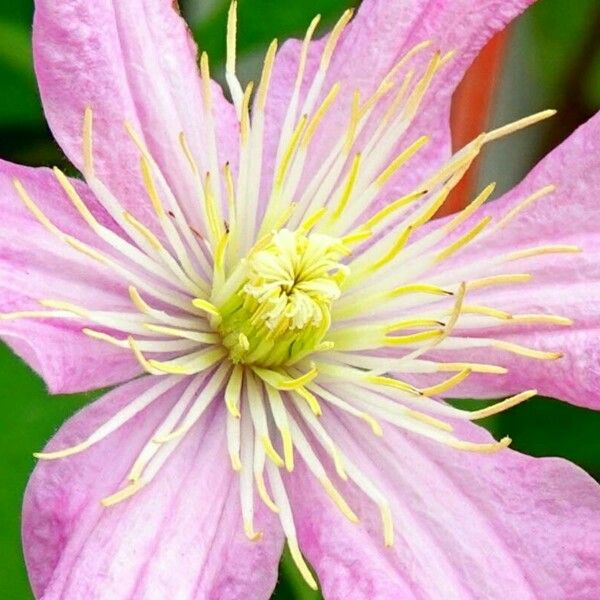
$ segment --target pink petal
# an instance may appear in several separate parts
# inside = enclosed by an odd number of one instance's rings
[[[559,244],[577,245],[583,249],[583,254],[541,256],[511,263],[507,268],[512,272],[527,272],[533,275],[532,283],[486,289],[469,295],[469,303],[484,304],[516,314],[531,313],[549,313],[571,318],[575,322],[571,327],[529,325],[524,327],[502,326],[482,333],[540,349],[564,353],[564,358],[554,361],[537,361],[498,351],[469,351],[469,360],[490,362],[508,367],[511,371],[505,376],[472,376],[452,392],[454,396],[495,397],[529,388],[537,388],[541,394],[557,397],[583,406],[599,408],[600,364],[600,346],[598,333],[600,329],[600,240],[598,233],[600,206],[597,200],[600,189],[600,112],[536,166],[526,179],[506,196],[489,204],[485,212],[499,220],[518,202],[537,190],[551,183],[558,187],[555,192],[531,205],[495,236],[489,237],[470,252],[466,250],[444,264],[445,269],[525,248]],[[461,360],[461,353],[445,352],[446,359]]]
[[[181,394],[182,386],[176,386],[116,432],[84,453],[52,462],[39,462],[26,490],[23,517],[23,533],[26,562],[36,597],[52,600],[61,598],[162,599],[174,596],[183,599],[200,598],[226,600],[269,597],[275,584],[282,541],[278,528],[270,515],[258,514],[258,525],[265,534],[260,542],[250,542],[244,536],[238,497],[238,479],[229,466],[224,431],[224,412],[219,405],[188,435],[149,485],[127,501],[109,508],[100,506],[100,500],[123,486],[123,479],[143,446]],[[156,378],[148,377],[123,385],[81,411],[65,424],[49,444],[52,449],[61,448],[83,439],[135,397],[156,383]]]
[[[377,508],[354,488],[347,487],[344,495],[362,520],[357,526],[346,521],[310,477],[296,477],[294,497],[302,549],[318,573],[326,600],[437,598],[557,598],[596,599],[600,593],[600,487],[577,466],[560,459],[534,459],[509,450],[492,455],[477,455],[455,450],[387,427],[383,439],[365,438],[353,426],[330,422],[330,430],[339,444],[388,497],[394,517],[396,539],[392,548],[384,548]],[[478,441],[489,441],[489,435],[473,424],[459,426],[460,433]]]
[[[50,170],[21,167],[0,161],[0,197],[3,225],[0,231],[0,312],[44,310],[39,301],[43,299],[61,300],[89,308],[120,310],[130,310],[130,302],[125,286],[118,284],[110,270],[73,249],[42,226],[22,203],[12,183],[13,178],[18,178],[29,194],[53,223],[64,231],[97,248],[104,250],[97,237],[78,215]],[[15,321],[0,320],[0,336],[43,377],[53,393],[88,390],[117,383],[138,374],[140,369],[129,352],[89,338],[81,333],[82,321],[74,319],[24,319]],[[79,192],[100,221],[112,227],[110,220],[84,185],[74,182]]]
[[[392,180],[383,193],[384,198],[391,197],[419,182],[450,154],[450,103],[452,94],[469,65],[486,42],[535,0],[484,1],[462,0],[451,2],[436,0],[410,0],[404,1],[364,0],[357,14],[344,33],[333,58],[323,90],[323,97],[336,81],[344,86],[333,110],[321,127],[323,131],[318,143],[314,143],[309,170],[318,166],[326,149],[330,147],[336,131],[346,125],[348,111],[354,90],[360,90],[363,101],[372,94],[389,70],[405,53],[422,41],[431,40],[431,50],[456,51],[454,58],[437,76],[421,107],[419,116],[398,143],[399,147],[405,147],[421,135],[431,136],[428,145],[411,160],[409,167],[401,172],[396,181]],[[276,60],[267,107],[268,123],[266,161],[275,156],[280,128],[289,104],[296,74],[301,44],[298,40],[289,40],[282,46]],[[322,40],[311,45],[304,81],[305,94],[317,71],[323,44]],[[423,67],[426,54],[414,63]]]
[[[96,173],[138,218],[154,219],[139,178],[139,153],[122,126],[126,120],[141,134],[184,207],[187,201],[189,209],[196,200],[191,172],[178,141],[179,132],[184,132],[200,166],[206,170],[207,124],[203,109],[198,72],[196,47],[185,23],[170,0],[120,2],[111,0],[68,0],[58,3],[53,0],[37,0],[34,25],[34,54],[36,70],[47,120],[56,138],[71,161],[78,167],[82,167],[82,118],[87,105],[94,110],[94,148]],[[213,88],[215,115],[218,115],[221,156],[220,167],[227,160],[236,161],[237,124],[233,110],[216,84]]]

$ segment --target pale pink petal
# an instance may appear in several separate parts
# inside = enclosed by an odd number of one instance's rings
[[[431,51],[457,52],[451,62],[439,73],[420,110],[420,115],[398,143],[403,147],[423,134],[431,137],[429,144],[410,161],[410,166],[388,185],[380,201],[414,185],[450,155],[450,103],[452,94],[467,68],[489,38],[522,12],[533,0],[487,1],[464,0],[449,2],[434,0],[411,0],[405,1],[365,0],[340,40],[331,64],[321,97],[337,82],[342,83],[342,91],[330,116],[324,121],[319,142],[314,144],[308,170],[316,168],[335,139],[334,134],[345,125],[353,92],[358,89],[364,101],[372,94],[389,70],[403,55],[420,42],[431,40]],[[275,156],[281,125],[288,107],[296,75],[301,44],[298,40],[288,40],[277,55],[268,104],[267,161]],[[323,44],[322,40],[311,44],[303,88],[305,94],[317,71]],[[431,52],[412,64],[423,67],[425,58],[430,58]]]
[[[392,548],[384,548],[378,509],[351,485],[343,489],[350,504],[359,514],[361,524],[349,524],[309,475],[295,477],[293,494],[302,549],[317,571],[326,600],[402,599],[505,599],[573,598],[592,600],[600,595],[600,487],[577,466],[558,458],[536,459],[508,450],[492,455],[474,455],[386,427],[383,440],[366,438],[352,426],[331,420],[327,423],[339,445],[388,497],[394,518],[396,540]],[[475,425],[460,425],[457,432],[477,441],[489,441],[489,435]]]
[[[468,352],[469,359],[475,361],[483,360],[509,367],[510,373],[503,376],[472,376],[452,392],[454,396],[494,397],[528,388],[537,388],[540,393],[594,408],[599,408],[600,364],[600,239],[598,227],[600,220],[600,115],[599,113],[541,162],[522,183],[504,197],[489,204],[484,212],[493,216],[496,222],[521,200],[537,190],[551,183],[558,187],[555,192],[531,205],[499,232],[443,264],[446,269],[522,249],[546,245],[566,244],[582,247],[583,254],[548,255],[509,263],[504,269],[511,272],[525,272],[534,275],[531,283],[485,289],[469,295],[469,303],[483,304],[516,314],[545,313],[567,317],[575,321],[571,327],[530,325],[518,327],[508,324],[478,333],[462,333],[466,335],[491,335],[543,350],[563,352],[564,358],[554,361],[538,361],[488,349]],[[467,357],[467,352],[445,352],[444,357],[459,360]],[[482,216],[478,215],[466,227]]]
[[[123,480],[140,451],[184,389],[178,385],[113,434],[84,453],[54,462],[39,462],[29,483],[24,502],[23,533],[26,562],[36,597],[52,600],[65,598],[131,600],[142,598],[162,600],[168,597],[187,599],[235,600],[268,598],[275,584],[282,541],[276,521],[259,511],[256,524],[265,534],[260,542],[249,542],[244,535],[238,496],[238,478],[229,465],[224,432],[224,411],[218,405],[191,431],[148,486],[129,500],[107,509],[100,506],[100,500],[125,485]],[[123,385],[81,411],[61,428],[48,447],[55,449],[80,441],[138,395],[156,383],[156,378],[144,378]]]
[[[171,0],[146,1],[82,0],[37,0],[34,24],[34,50],[35,66],[47,120],[56,138],[76,167],[82,167],[82,121],[86,105],[94,111],[94,144],[96,173],[138,218],[152,219],[150,206],[140,185],[138,152],[122,126],[126,120],[142,135],[183,206],[191,207],[196,199],[190,170],[178,141],[179,132],[184,132],[201,168],[207,169],[208,127],[202,103],[195,42]],[[213,88],[215,115],[218,119],[221,155],[220,166],[227,160],[235,162],[237,131],[233,109],[215,84]]]
[[[0,234],[0,313],[44,310],[39,301],[45,299],[61,300],[89,308],[112,310],[132,310],[126,287],[118,282],[110,270],[72,248],[65,242],[52,234],[36,220],[20,199],[13,185],[12,178],[18,178],[29,194],[57,227],[100,250],[105,248],[72,206],[50,170],[21,167],[0,161],[0,201],[3,223]],[[82,321],[75,319],[36,319],[0,320],[0,336],[44,378],[53,393],[88,390],[117,383],[138,374],[140,370],[130,352],[91,339],[81,333]],[[74,182],[78,190],[98,219],[109,227],[114,225],[84,185]]]

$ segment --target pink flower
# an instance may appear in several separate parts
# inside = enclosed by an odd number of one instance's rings
[[[600,489],[583,471],[561,459],[533,459],[507,449],[509,437],[497,442],[471,422],[541,393],[598,408],[599,251],[600,117],[595,117],[535,168],[520,186],[492,204],[481,205],[494,191],[488,186],[462,214],[427,223],[484,144],[551,115],[550,110],[481,136],[450,158],[448,120],[450,96],[466,67],[489,36],[526,7],[530,1],[365,0],[354,19],[346,12],[328,38],[313,43],[314,20],[305,41],[270,47],[260,82],[244,91],[235,77],[235,5],[230,14],[227,74],[233,105],[210,79],[205,55],[198,78],[195,46],[170,0],[37,0],[34,28],[35,63],[48,122],[66,154],[84,175],[85,183],[51,171],[1,163],[2,200],[0,334],[43,377],[53,393],[120,385],[64,424],[40,458],[25,495],[23,537],[34,595],[47,599],[138,598],[267,598],[274,586],[284,540],[309,585],[316,584],[300,552],[313,564],[327,599],[470,598],[598,598],[600,594]],[[503,397],[510,398],[469,414],[439,400],[445,396]]]

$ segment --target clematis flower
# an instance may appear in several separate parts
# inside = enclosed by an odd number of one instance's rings
[[[236,6],[229,13],[226,75],[232,103],[210,79],[208,58],[203,53],[198,74],[196,47],[170,0],[37,0],[34,27],[35,64],[46,115],[54,135],[85,181],[69,179],[60,170],[32,169],[1,162],[0,334],[44,378],[53,393],[118,386],[67,421],[41,454],[25,495],[23,521],[24,555],[37,598],[267,598],[273,588],[284,541],[308,585],[318,587],[307,557],[328,599],[469,598],[597,598],[600,594],[600,489],[588,475],[562,459],[533,459],[508,449],[509,437],[495,441],[475,422],[542,393],[598,409],[599,248],[600,118],[596,116],[537,166],[518,188],[490,204],[494,185],[484,188],[462,213],[432,222],[432,217],[485,144],[553,115],[548,110],[482,134],[451,157],[448,126],[449,100],[463,72],[484,42],[531,2],[524,0],[497,1],[365,0],[355,17],[346,11],[328,36],[315,42],[316,18],[303,40],[270,45],[259,82],[243,89],[235,74]],[[470,412],[443,402],[444,396],[504,399]]]

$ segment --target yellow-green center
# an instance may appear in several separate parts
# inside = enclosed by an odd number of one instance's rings
[[[242,363],[265,367],[273,367],[292,364],[319,348],[329,328],[331,304],[341,295],[340,285],[347,274],[347,268],[338,261],[349,252],[340,240],[320,234],[307,235],[283,229],[273,235],[266,247],[252,253],[248,259],[248,273],[245,281],[238,289],[219,309],[222,320],[219,325],[219,331],[234,363]]]

